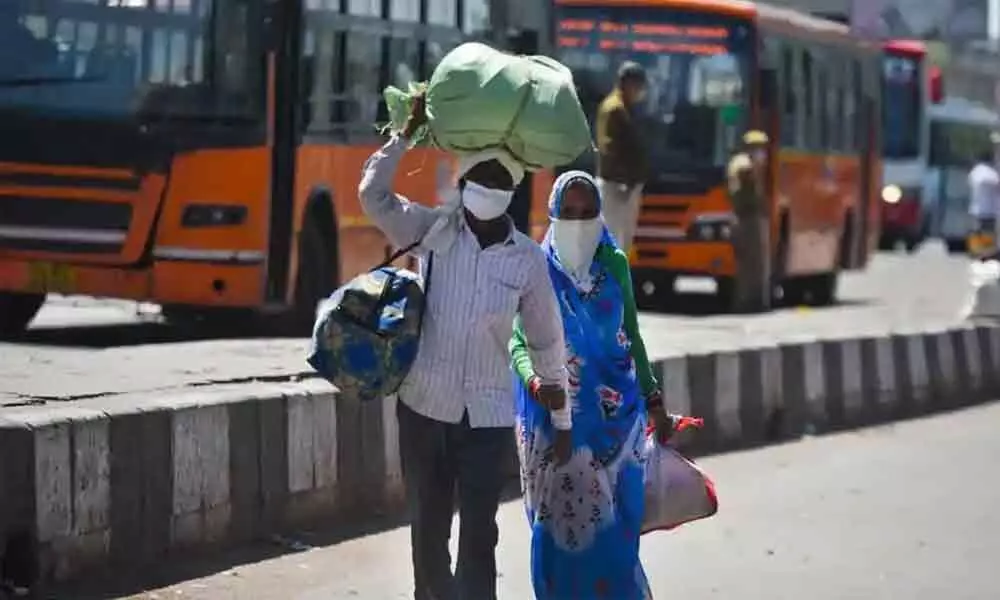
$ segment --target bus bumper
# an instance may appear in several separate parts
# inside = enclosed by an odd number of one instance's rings
[[[76,265],[39,261],[0,259],[0,291],[92,296],[170,304],[178,304],[213,307],[251,308],[261,306],[264,298],[264,261],[238,264],[204,263],[187,260],[158,260],[150,267],[142,269],[88,265]]]
[[[634,252],[632,262],[633,272],[668,274],[673,277],[682,276],[716,278],[733,276],[735,269],[732,244],[727,241],[681,241],[677,242],[638,244]]]

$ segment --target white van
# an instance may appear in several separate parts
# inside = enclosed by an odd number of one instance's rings
[[[942,238],[951,252],[964,252],[967,238],[973,223],[968,213],[969,203],[968,173],[980,154],[995,147],[994,141],[1000,128],[1000,114],[985,106],[960,98],[946,98],[942,103],[929,106],[930,138],[928,169],[925,175],[924,188],[924,197],[931,200],[928,204],[931,208],[931,230]]]

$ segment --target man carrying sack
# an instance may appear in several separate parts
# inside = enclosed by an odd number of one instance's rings
[[[525,169],[507,152],[496,149],[459,157],[459,205],[449,217],[440,221],[442,208],[434,209],[411,202],[391,191],[397,167],[413,136],[427,123],[424,95],[415,95],[406,125],[365,163],[359,193],[364,212],[398,248],[423,240],[416,252],[422,260],[433,254],[433,285],[427,296],[417,359],[398,392],[399,447],[411,521],[411,538],[416,600],[496,600],[496,547],[498,542],[497,513],[508,454],[512,449],[514,416],[510,359],[506,342],[511,337],[515,316],[519,314],[528,340],[532,361],[543,385],[540,398],[546,406],[557,407],[565,405],[565,345],[559,309],[550,279],[545,255],[537,244],[516,229],[506,211]],[[449,542],[456,492],[461,523],[456,573],[452,574]],[[556,439],[556,456],[566,461],[572,439]]]
[[[743,313],[757,313],[766,311],[770,308],[771,296],[771,279],[769,254],[769,209],[762,182],[763,172],[766,167],[768,136],[761,131],[749,131],[744,135],[742,147],[730,160],[727,166],[728,191],[736,221],[732,237],[735,265],[733,297],[733,310]]]

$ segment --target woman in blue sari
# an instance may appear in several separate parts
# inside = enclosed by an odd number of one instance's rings
[[[639,557],[639,539],[644,513],[643,463],[647,424],[652,423],[663,437],[673,430],[673,419],[665,413],[658,383],[653,375],[639,331],[628,261],[603,222],[599,192],[593,177],[581,171],[570,171],[557,178],[549,202],[550,227],[542,246],[548,258],[550,274],[560,305],[567,343],[570,413],[562,415],[543,406],[520,323],[516,325],[511,347],[516,393],[518,445],[527,515],[532,529],[531,563],[534,592],[538,600],[647,600],[652,597]],[[559,437],[565,438],[571,420],[572,454],[555,451]]]

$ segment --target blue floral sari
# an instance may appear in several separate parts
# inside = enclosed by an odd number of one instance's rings
[[[639,558],[639,541],[644,512],[643,445],[646,422],[645,409],[623,321],[625,309],[621,284],[601,259],[601,255],[613,254],[618,247],[606,227],[590,271],[591,281],[584,292],[559,263],[550,231],[541,245],[548,257],[550,274],[560,306],[568,349],[569,392],[573,414],[573,454],[568,464],[557,466],[550,450],[554,432],[548,412],[534,401],[519,376],[515,375],[518,445],[527,517],[532,528],[531,561],[533,585],[537,600],[647,600],[652,597]],[[550,216],[558,215],[563,191],[574,179],[594,180],[584,172],[572,171],[557,179],[550,200]],[[518,341],[516,332],[512,348],[516,354]]]

